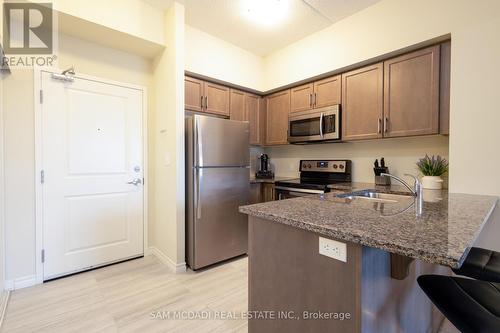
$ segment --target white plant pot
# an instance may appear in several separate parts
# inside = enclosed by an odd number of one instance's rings
[[[430,189],[424,189],[423,192],[423,198],[424,202],[428,202],[433,203],[438,202],[443,200],[442,191],[438,190]]]
[[[443,179],[439,176],[423,176],[421,182],[424,189],[441,190],[443,185]]]

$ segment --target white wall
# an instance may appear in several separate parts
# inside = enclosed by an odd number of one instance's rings
[[[266,89],[273,88],[374,57],[437,37],[451,33],[452,42],[451,79],[451,122],[449,143],[450,155],[450,191],[500,195],[500,176],[498,169],[500,158],[495,143],[500,141],[497,79],[500,75],[500,45],[498,35],[500,24],[500,2],[495,0],[470,1],[466,0],[423,0],[419,1],[405,0],[384,0],[319,32],[314,34],[266,57]]]
[[[234,84],[257,90],[263,90],[264,86],[264,65],[263,58],[238,47],[232,44],[187,25],[185,32],[185,69],[188,71],[214,78]]]
[[[3,83],[4,75],[0,73],[0,296],[3,291],[5,287],[4,281],[5,279],[5,251],[4,228],[4,205],[5,201],[4,184],[4,143],[3,136],[4,138],[3,123]],[[3,1],[0,1],[0,27],[3,27]],[[3,40],[2,30],[0,32],[0,40]]]
[[[154,74],[154,86],[155,114],[152,118],[152,126],[150,132],[151,143],[150,150],[154,159],[150,173],[155,177],[149,182],[152,187],[150,200],[151,236],[152,244],[164,256],[167,261],[180,269],[184,268],[185,256],[184,227],[185,223],[184,190],[184,69],[184,7],[175,2],[165,15],[165,33],[167,48],[155,61]]]
[[[165,41],[163,26],[164,28],[163,12],[140,0],[111,0],[99,1],[77,0],[53,0],[53,7],[57,10],[64,13],[119,31],[159,44],[164,45]]]
[[[15,279],[32,277],[35,273],[35,258],[38,258],[35,251],[34,189],[35,185],[34,148],[33,71],[26,69],[18,69],[5,79],[3,89],[5,156],[5,181],[6,267],[6,278],[11,281]],[[63,35],[59,35],[59,64],[62,69],[74,65],[77,72],[113,80],[141,85],[151,88],[152,77],[150,61],[140,57],[111,49]]]
[[[272,147],[264,149],[271,159],[271,163],[277,176],[289,177],[295,177],[299,175],[298,169],[300,159],[348,159],[353,160],[352,181],[374,183],[373,162],[384,156],[391,173],[401,176],[405,173],[419,174],[415,163],[426,154],[443,156],[448,159],[448,138],[442,136],[389,139],[347,143],[335,143],[311,145],[293,145]]]

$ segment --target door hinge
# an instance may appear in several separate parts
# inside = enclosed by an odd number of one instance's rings
[[[45,178],[45,174],[44,170],[41,170],[40,175],[40,180],[41,184],[44,184]]]
[[[43,104],[43,90],[40,90],[40,96],[39,94],[40,104]]]
[[[45,251],[43,248],[41,251],[41,262],[44,263],[45,261]]]

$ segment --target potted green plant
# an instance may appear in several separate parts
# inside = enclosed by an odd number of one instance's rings
[[[448,171],[448,166],[449,164],[447,160],[438,155],[430,157],[426,154],[427,155],[416,163],[418,168],[423,175],[422,180],[422,184],[423,188],[428,189],[442,189],[443,180],[441,176]]]

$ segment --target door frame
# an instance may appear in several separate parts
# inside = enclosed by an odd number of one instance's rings
[[[35,170],[35,251],[34,255],[35,259],[35,284],[40,284],[44,282],[43,267],[41,252],[43,248],[43,194],[40,173],[42,169],[42,150],[43,146],[42,137],[42,119],[41,115],[42,107],[42,103],[40,103],[40,93],[42,86],[42,73],[59,74],[63,71],[52,67],[37,66],[33,68],[34,82],[34,108]],[[149,247],[148,240],[148,184],[149,180],[148,169],[148,103],[147,88],[144,86],[121,82],[78,73],[74,76],[78,78],[121,87],[138,90],[142,93],[143,102],[142,105],[142,120],[143,172],[144,181],[143,184],[143,254],[147,256]]]

